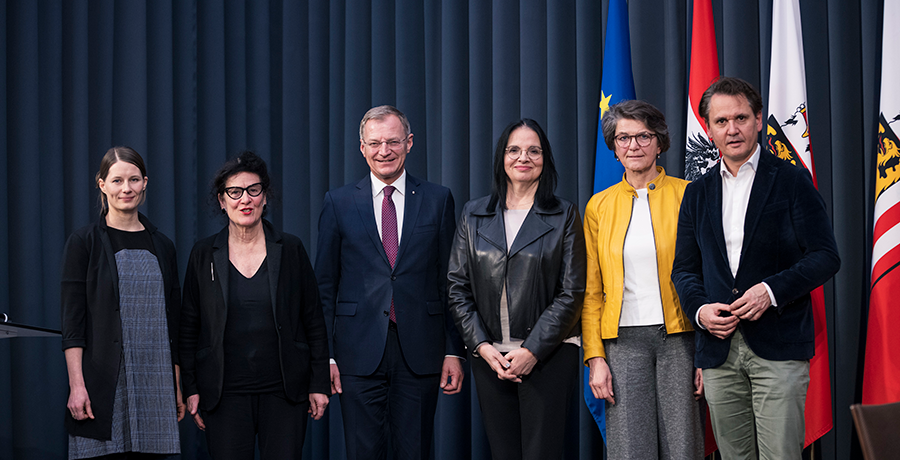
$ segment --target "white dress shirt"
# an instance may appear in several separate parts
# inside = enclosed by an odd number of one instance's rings
[[[373,207],[379,238],[383,239],[382,228],[382,210],[384,195],[384,186],[392,185],[395,189],[391,196],[391,199],[395,206],[397,223],[398,249],[402,238],[403,221],[405,206],[406,184],[407,173],[404,169],[400,176],[391,184],[386,184],[379,179],[370,171],[373,201]],[[444,355],[447,357],[455,357],[464,360],[464,358],[454,355]],[[336,364],[332,358],[331,363]]]
[[[399,178],[391,184],[395,189],[391,196],[391,198],[396,208],[398,247],[402,237],[403,220],[405,207],[406,179],[407,173],[404,169]],[[383,238],[382,231],[382,208],[384,195],[383,190],[387,185],[370,172],[372,191],[374,212],[379,238]]]
[[[747,208],[761,153],[761,146],[757,144],[756,150],[746,162],[739,167],[737,175],[732,175],[724,164],[720,164],[720,172],[722,183],[722,223],[727,255],[732,275],[736,276],[739,267],[744,235],[744,227]],[[770,287],[764,281],[763,284],[769,296],[772,306],[777,306],[776,301]],[[699,313],[705,305],[696,312],[695,323],[699,325]]]

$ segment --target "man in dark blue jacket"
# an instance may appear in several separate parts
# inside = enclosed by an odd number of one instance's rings
[[[447,310],[447,266],[455,225],[454,201],[448,188],[417,179],[405,172],[404,161],[414,141],[405,114],[389,105],[370,109],[360,122],[360,149],[371,170],[361,181],[327,192],[320,218],[316,270],[328,332],[332,360],[331,369],[332,393],[340,393],[348,459],[386,459],[388,436],[396,459],[421,459],[430,455],[438,390],[450,395],[460,391],[463,375],[461,360],[465,349]]]
[[[721,78],[706,90],[699,105],[709,133],[722,155],[721,163],[687,187],[681,207],[672,277],[683,308],[697,328],[695,365],[703,369],[703,378],[715,436],[723,458],[760,458],[779,459],[800,458],[804,440],[804,406],[809,377],[809,360],[814,354],[814,326],[810,292],[833,276],[841,265],[825,205],[806,170],[761,151],[756,137],[762,126],[762,104],[760,94],[747,82],[734,78]]]

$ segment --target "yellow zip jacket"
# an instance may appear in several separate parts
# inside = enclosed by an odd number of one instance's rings
[[[585,364],[593,357],[606,357],[602,340],[617,338],[624,287],[624,271],[623,250],[625,238],[632,214],[633,198],[637,197],[636,190],[626,182],[623,175],[622,181],[593,196],[588,203],[584,215],[584,229],[587,253],[587,282],[582,314],[583,344]],[[657,166],[658,176],[648,184],[648,198],[657,256],[658,274],[666,331],[670,334],[692,331],[691,321],[682,310],[671,276],[675,250],[678,216],[687,181],[667,176],[663,167]]]

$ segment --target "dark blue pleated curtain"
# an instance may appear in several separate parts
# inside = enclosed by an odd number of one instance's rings
[[[315,258],[316,225],[324,191],[361,178],[368,169],[358,150],[358,121],[370,106],[393,103],[409,116],[416,141],[406,163],[411,173],[452,188],[459,211],[466,200],[489,193],[492,148],[504,125],[523,116],[539,120],[551,139],[561,179],[558,194],[583,206],[591,194],[606,0],[457,0],[238,1],[234,0],[0,0],[0,140],[0,281],[0,310],[20,323],[59,328],[59,267],[64,240],[75,229],[97,219],[95,175],[101,155],[112,145],[128,144],[145,156],[150,182],[144,211],[177,245],[182,272],[194,240],[217,231],[225,223],[208,200],[210,175],[232,154],[252,148],[268,161],[278,195],[269,215],[275,225],[301,237]],[[832,214],[844,265],[826,291],[830,336],[835,428],[817,444],[821,458],[844,459],[857,452],[847,405],[858,400],[867,298],[875,119],[881,58],[880,39],[882,0],[802,1],[811,129],[820,189]],[[66,437],[62,424],[68,386],[59,339],[18,338],[0,341],[0,459],[65,459]],[[672,175],[682,175],[691,0],[633,0],[628,3],[636,94],[666,112],[674,147],[660,161]],[[722,72],[752,81],[766,96],[770,63],[771,0],[713,1]],[[488,459],[489,454],[470,375],[463,394],[439,399],[434,459]],[[336,397],[325,420],[309,424],[305,459],[343,459],[343,434]],[[602,439],[579,400],[572,400],[567,458],[602,458]],[[189,420],[182,427],[183,459],[206,458],[204,440]]]

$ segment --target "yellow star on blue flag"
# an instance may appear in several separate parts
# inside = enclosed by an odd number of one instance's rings
[[[635,92],[632,73],[627,6],[625,0],[610,0],[608,9],[606,39],[603,57],[601,90],[598,121],[594,181],[593,192],[597,193],[622,180],[624,169],[616,160],[614,152],[608,149],[603,137],[601,121],[611,105],[626,100],[635,98]],[[594,398],[589,382],[589,371],[585,367],[583,375],[584,380],[583,389],[586,404],[596,422],[605,442],[606,438],[605,411],[605,400]]]
[[[621,101],[635,98],[635,92],[632,73],[627,5],[625,0],[609,0],[605,46],[603,56],[601,94],[599,109],[594,180],[594,193],[601,191],[621,180],[624,169],[615,159],[614,152],[607,148],[602,132],[600,121],[612,105]]]

